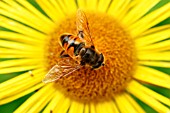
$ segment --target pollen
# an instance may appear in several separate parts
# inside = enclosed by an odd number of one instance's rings
[[[62,78],[55,83],[55,87],[57,88],[67,96],[78,101],[86,101],[84,102],[92,101],[94,102],[112,99],[115,95],[121,93],[126,87],[128,83],[132,78],[135,71],[136,63],[136,56],[135,47],[133,39],[125,28],[118,21],[111,17],[105,14],[97,13],[91,13],[85,12],[89,23],[89,27],[91,32],[92,39],[97,50],[104,55],[104,63],[105,65],[98,69],[93,70],[89,67],[84,67],[78,70],[67,76]],[[47,53],[46,57],[47,61],[47,71],[63,58],[59,57],[61,51],[63,50],[59,43],[59,39],[62,33],[69,33],[77,35],[76,24],[76,16],[70,16],[61,22],[55,30],[54,32],[49,35],[50,38],[47,45]]]

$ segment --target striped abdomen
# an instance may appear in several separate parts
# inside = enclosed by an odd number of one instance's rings
[[[71,57],[77,56],[78,55],[81,48],[84,47],[84,43],[78,36],[74,36],[70,34],[65,34],[60,37],[61,44],[67,54]]]

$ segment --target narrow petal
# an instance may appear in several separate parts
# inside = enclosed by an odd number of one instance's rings
[[[81,9],[86,9],[86,1],[84,0],[77,0],[78,7]]]
[[[89,113],[90,111],[89,103],[88,105],[87,103],[85,104],[84,113]]]
[[[119,21],[125,25],[127,24],[125,23],[123,23],[123,21],[127,14],[132,8],[138,4],[139,4],[139,1],[135,0],[134,1],[130,0],[126,0],[122,5],[120,9],[119,8],[118,12],[115,13],[117,14],[114,14],[116,18],[118,18]]]
[[[109,7],[109,6],[111,2],[111,0],[106,0],[108,1],[104,0],[100,0],[97,7],[97,10],[101,12],[106,12]]]
[[[63,8],[67,7],[69,10],[68,9],[66,13],[67,15],[70,14],[74,14],[74,16],[77,10],[77,6],[75,1],[73,0],[64,0],[64,3],[65,7]]]
[[[38,68],[38,67],[42,67],[42,65],[40,64],[36,65],[33,65],[23,66],[11,67],[1,68],[0,74],[5,74],[9,73],[18,72],[24,71],[31,70]]]
[[[49,113],[55,110],[53,109],[57,106],[58,106],[59,101],[63,99],[64,98],[65,98],[63,94],[61,92],[57,91],[56,90],[55,95],[53,98],[44,110],[43,113]]]
[[[49,90],[52,90],[53,92],[52,85],[54,84],[49,84],[45,86],[33,95],[29,98],[21,105],[18,107],[14,113],[21,113],[26,112],[31,108],[33,108],[31,107],[35,105],[34,104],[38,102],[38,100],[39,102],[42,97],[43,99],[43,96],[47,94],[48,92],[52,92]],[[39,98],[40,96],[41,98]]]
[[[170,76],[169,76],[166,74],[157,70],[149,68],[150,67],[138,66],[136,74],[133,76],[135,79],[148,83],[163,87],[168,88],[170,88]]]
[[[47,92],[43,94],[45,95],[42,95],[40,100],[35,103],[34,104],[30,109],[28,112],[29,113],[39,113],[46,105],[54,96],[56,89],[54,88],[49,88],[51,89]]]
[[[123,94],[120,94],[115,97],[116,102],[119,107],[120,111],[128,113],[139,113],[137,111],[132,105],[124,96]],[[123,110],[122,111],[122,109],[123,109]]]
[[[136,46],[139,48],[141,47],[141,48],[146,46],[147,48],[147,45],[160,41],[161,41],[170,37],[170,31],[169,33],[170,29],[170,25],[169,28],[161,30],[162,31],[158,31],[154,33],[150,33],[149,35],[145,35],[137,38],[138,39],[135,39]]]
[[[44,40],[46,37],[47,36],[37,31],[32,29],[32,28],[25,26],[24,25],[12,20],[2,16],[0,16],[0,26],[1,26],[8,29],[15,31],[19,33],[24,34],[28,36],[29,36],[42,40]]]
[[[28,65],[34,65],[40,62],[42,62],[42,59],[39,60],[35,59],[14,59],[16,60],[11,60],[1,61],[0,64],[0,69],[6,68],[9,67],[21,66]]]
[[[138,86],[137,84],[136,86],[137,82],[133,81],[128,85],[127,90],[129,92],[144,102],[150,106],[158,112],[162,113],[166,113],[170,112],[169,108],[168,108],[162,104],[154,98],[155,96],[153,98],[153,95],[151,96],[147,94],[142,90],[141,89],[141,85]]]
[[[170,61],[170,56],[169,58],[170,52],[169,51],[161,52],[153,52],[152,54],[152,51],[143,51],[140,53],[138,53],[138,59],[141,60],[152,60],[150,61],[156,60],[169,61]]]
[[[54,113],[57,113],[55,112],[60,113],[67,113],[68,110],[71,104],[71,102],[69,98],[65,97],[61,99],[60,100],[58,103],[58,104],[54,109]]]
[[[167,41],[163,41],[156,43],[145,46],[139,48],[138,50],[141,51],[152,51],[157,52],[170,50],[170,40],[165,40]]]
[[[96,108],[96,104],[94,103],[90,103],[90,113],[97,113]]]
[[[0,99],[0,105],[2,105],[10,102],[22,97],[36,90],[42,88],[40,87],[44,86],[44,83],[39,83],[41,84],[38,84],[21,92],[17,94],[13,95],[10,96],[6,98]]]
[[[137,111],[139,113],[145,113],[145,112],[141,106],[128,94],[126,92],[124,95],[126,99],[130,102]]]
[[[56,0],[50,0],[50,2],[53,6],[54,4],[53,10],[57,12],[58,14],[55,16],[65,17],[66,16],[63,10],[63,8],[62,10],[59,4]]]
[[[13,10],[13,12],[5,11],[7,10],[0,9],[0,14],[2,14],[3,15],[14,19],[27,25],[32,27],[33,28],[38,30],[44,33],[48,33],[49,31],[41,26],[37,25],[37,24],[32,22],[32,19],[28,19],[27,17],[27,19],[22,17],[19,15],[15,14],[14,11],[18,12],[15,10]]]
[[[138,63],[143,65],[154,66],[161,67],[170,68],[170,62],[166,62],[156,61],[138,61]]]
[[[97,9],[97,5],[98,1],[96,0],[86,0],[86,8],[89,10],[96,10]]]
[[[0,38],[3,39],[7,39],[20,42],[29,44],[39,46],[40,45],[44,45],[44,41],[36,39],[32,37],[17,33],[5,31],[0,31]]]
[[[160,0],[148,0],[150,1],[146,0],[141,0],[140,3],[136,4],[127,14],[124,18],[123,21],[124,24],[125,22],[127,26],[129,26],[133,23],[135,22],[140,18],[146,14],[151,8],[157,4]]]
[[[1,53],[0,58],[24,58],[37,59],[38,58],[39,59],[43,59],[44,57],[44,51],[38,51],[30,50],[24,51],[27,49],[23,50],[10,49],[8,48],[9,49],[5,48],[0,48],[0,55]]]
[[[41,28],[45,33],[45,30],[47,34],[50,30],[51,32],[51,28],[47,25],[49,24],[46,22],[47,24],[44,25],[43,23],[45,22],[41,19],[40,18],[36,18],[38,17],[29,11],[24,7],[23,7],[16,2],[15,1],[7,2],[6,0],[6,3],[2,2],[0,2],[1,6],[2,7],[12,15],[12,14],[16,16],[14,18],[16,17],[21,18],[18,20],[23,19],[25,20],[23,21],[29,21],[24,24],[30,24],[30,23],[34,24],[35,27],[35,24],[38,28],[37,29],[41,31]],[[27,17],[31,17],[31,19],[29,18]],[[11,17],[12,19],[13,17],[13,16]]]
[[[32,77],[32,80],[28,80],[24,83],[19,85],[15,85],[15,88],[13,85],[11,90],[11,88],[7,90],[3,90],[3,92],[1,92],[0,98],[2,99],[7,98],[13,95],[17,95],[17,94],[22,92],[30,88],[40,82],[42,79],[41,77],[34,77],[34,80]]]
[[[170,29],[170,25],[168,24],[166,25],[160,26],[151,28],[140,34],[142,35],[139,36],[145,36],[151,34],[155,34],[155,33],[163,31],[167,29]]]
[[[127,14],[128,9],[131,7],[130,2],[132,0],[120,0],[122,1],[118,0],[116,0],[112,1],[112,2],[109,9],[108,10],[108,14],[113,16],[119,20],[121,20],[122,17],[123,19],[123,14],[124,16],[126,12]]]
[[[27,81],[32,81],[32,80],[40,78],[42,79],[43,77],[46,73],[47,72],[43,69],[37,69],[35,70],[26,72],[22,74],[8,80],[0,84],[0,92],[4,92],[2,93],[8,92],[9,89],[11,89],[11,87],[24,87],[21,85],[25,85],[24,84],[29,82]],[[34,84],[40,82],[41,80],[39,81],[35,81],[35,83],[33,84],[31,85],[35,85]]]
[[[83,113],[84,108],[84,104],[82,103],[78,103],[80,102],[73,101],[71,104],[70,108],[68,112],[69,113],[77,113],[75,112],[79,113]]]
[[[97,113],[98,113],[102,112],[101,113],[107,112],[105,113],[119,113],[118,109],[115,105],[114,101],[112,100],[109,101],[103,102],[98,105],[97,103],[97,109],[96,107]],[[97,111],[101,111],[99,112]]]
[[[76,2],[73,0],[59,0],[56,2],[58,2],[62,11],[67,15],[75,14],[75,13],[77,9]]]
[[[60,14],[56,11],[55,10],[54,6],[51,4],[49,0],[48,1],[46,0],[36,0],[36,1],[48,16],[55,22],[60,22],[63,17],[63,15],[62,14],[58,15]]]
[[[125,102],[120,100],[120,96],[118,95],[114,97],[116,104],[121,113],[129,113],[129,111],[126,111],[128,110],[124,107],[123,103],[123,102]]]
[[[157,100],[163,103],[168,106],[170,106],[170,99],[169,99],[166,97],[148,88],[142,85],[135,81],[134,80],[133,85],[135,84],[136,88],[137,87],[142,91],[148,95],[151,96]]]
[[[34,17],[37,17],[40,21],[41,19],[42,23],[46,23],[45,25],[43,24],[43,26],[50,29],[54,29],[55,25],[49,18],[45,16],[39,11],[34,7],[27,1],[23,0],[17,0],[17,2],[18,2],[24,6],[26,8],[33,14],[36,16]]]
[[[36,47],[36,44],[35,46],[22,43],[10,41],[2,40],[0,40],[0,46],[3,47],[15,49],[29,51],[29,50],[34,51],[41,51],[42,53],[42,48]]]
[[[130,30],[133,37],[136,37],[137,36],[151,27],[159,23],[169,17],[170,3],[167,3],[167,4],[158,9],[154,11],[153,11],[145,16],[143,17],[139,20],[130,26],[129,27],[128,29]]]

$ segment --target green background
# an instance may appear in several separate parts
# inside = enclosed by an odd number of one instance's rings
[[[7,104],[3,105],[0,106],[0,113],[11,113],[18,107],[28,98],[33,94],[35,93],[33,92],[23,97],[11,102]],[[144,85],[157,92],[169,98],[170,98],[170,90],[163,88],[155,86],[151,86],[151,85],[144,84]],[[0,83],[2,83],[2,82],[14,77],[22,73],[25,73],[23,72],[19,72],[17,73],[13,73],[0,75]],[[157,112],[147,105],[138,99],[134,97],[138,103],[143,107],[141,108],[144,108],[147,113],[157,113]],[[150,10],[151,11],[152,11],[160,7],[169,2],[170,2],[170,0],[161,0],[157,5]],[[155,67],[151,67],[157,69],[166,73],[170,75],[170,68],[165,68]],[[46,15],[42,10],[36,3],[35,0],[27,0],[32,4],[45,15]],[[160,25],[170,24],[170,18],[167,19],[155,26],[162,26]],[[0,30],[7,30],[5,29],[0,27]],[[7,60],[5,59],[0,59],[1,61],[3,60]]]

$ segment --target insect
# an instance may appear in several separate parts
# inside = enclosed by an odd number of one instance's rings
[[[43,81],[44,83],[53,82],[58,80],[62,77],[66,76],[81,68],[86,65],[89,65],[92,69],[96,69],[104,65],[104,58],[103,54],[98,52],[95,47],[92,40],[88,24],[87,18],[85,14],[82,10],[79,9],[77,12],[76,18],[77,32],[77,36],[67,33],[62,34],[60,38],[60,43],[63,48],[63,50],[60,54],[61,60],[54,66],[52,68],[46,75]]]

